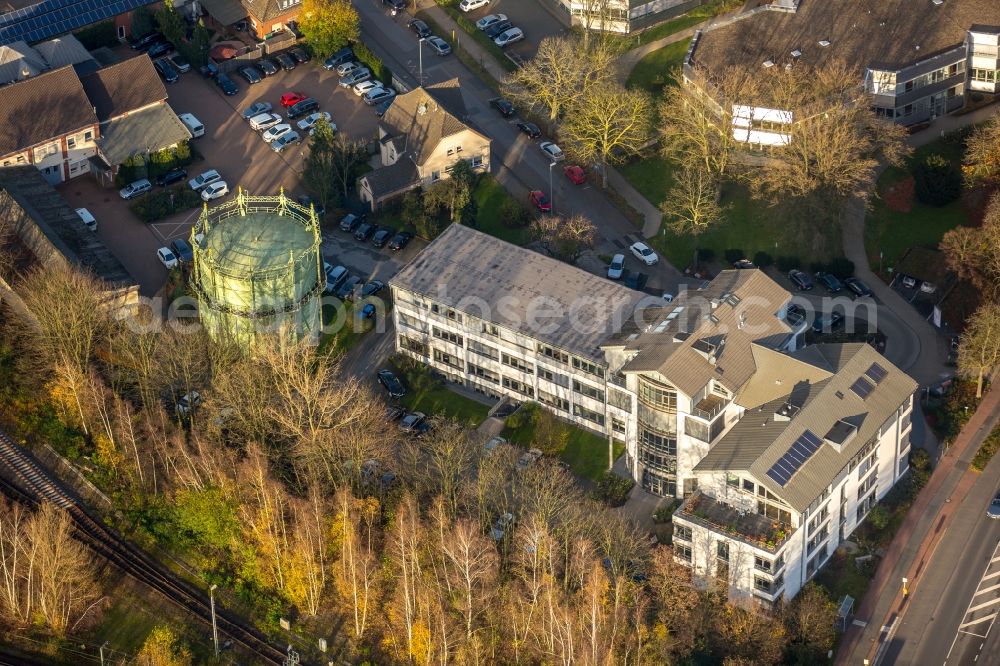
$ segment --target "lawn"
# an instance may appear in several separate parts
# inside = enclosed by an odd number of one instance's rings
[[[904,169],[892,168],[886,170],[879,179],[877,187],[879,194],[866,218],[866,246],[872,268],[877,269],[880,262],[879,251],[883,254],[882,260],[885,267],[893,266],[911,246],[921,246],[936,248],[942,237],[948,230],[971,222],[967,204],[961,199],[941,207],[926,206],[913,198],[911,211],[907,212],[893,210],[886,204],[886,196],[894,185],[898,185],[909,177],[912,166],[929,155],[937,154],[960,166],[964,153],[964,143],[965,133],[958,132],[937,140],[916,150]]]
[[[688,40],[681,40],[654,51],[643,58],[635,65],[627,80],[626,85],[631,88],[635,87],[645,89],[656,97],[658,97],[666,85],[673,85],[677,82],[671,75],[674,69],[681,66],[689,45]]]
[[[517,245],[524,245],[528,239],[527,227],[513,228],[503,225],[500,216],[504,201],[512,199],[511,195],[490,175],[484,175],[480,180],[473,195],[477,208],[477,229],[501,239]]]
[[[647,199],[652,203],[657,206],[665,199],[666,195],[673,183],[673,174],[677,166],[673,160],[658,153],[646,155],[620,167],[619,171],[627,181]]]
[[[408,392],[399,400],[405,408],[412,411],[421,411],[429,416],[436,415],[445,416],[476,427],[488,417],[489,406],[450,390],[445,383],[433,376],[429,368],[406,359],[402,360],[396,359],[394,366],[401,376]]]
[[[838,604],[843,598],[846,593],[855,599],[855,611],[860,604],[869,586],[873,574],[863,566],[860,570],[855,563],[855,555],[849,555],[837,551],[816,575],[815,582],[825,588],[834,602]]]
[[[323,323],[325,328],[338,317],[344,324],[329,332],[324,332],[321,337],[318,350],[319,354],[344,354],[360,341],[363,336],[374,327],[374,322],[370,320],[359,321],[355,315],[354,302],[339,303],[324,303],[323,308]]]
[[[560,459],[569,464],[575,475],[595,481],[608,469],[608,443],[606,438],[561,421],[569,432],[567,445],[559,455]],[[518,428],[506,427],[501,435],[513,443],[528,447],[533,446],[535,423],[527,423]],[[616,460],[624,450],[624,445],[615,440],[613,454]]]
[[[643,45],[671,35],[691,27],[731,9],[738,7],[742,4],[742,0],[714,0],[706,4],[695,8],[683,15],[642,32],[639,36],[639,44]],[[686,44],[688,40],[684,40]]]

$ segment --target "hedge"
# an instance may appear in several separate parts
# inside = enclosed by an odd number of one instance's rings
[[[176,167],[185,167],[191,164],[193,160],[192,150],[189,143],[185,141],[172,148],[149,153],[147,165],[145,153],[136,154],[127,159],[120,167],[116,179],[116,185],[120,188],[131,182],[143,178],[154,179],[158,176],[171,170]]]
[[[103,47],[112,47],[117,46],[120,42],[117,36],[117,32],[115,24],[113,20],[108,20],[90,26],[74,33],[74,35],[87,50],[91,50]]]
[[[192,190],[185,184],[167,189],[155,191],[140,198],[130,205],[130,210],[144,222],[149,223],[162,219],[176,213],[198,206],[202,201],[199,193]]]
[[[368,67],[375,77],[386,84],[391,85],[392,81],[391,71],[388,66],[363,43],[357,41],[352,47],[354,53],[357,59]]]
[[[1000,448],[1000,426],[998,426],[988,435],[979,449],[971,462],[971,467],[978,471],[983,471]]]

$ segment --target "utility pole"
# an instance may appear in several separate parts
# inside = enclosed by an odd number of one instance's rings
[[[556,166],[556,162],[552,161],[549,166],[550,196],[550,201],[551,213],[555,215],[554,194],[552,169]]]
[[[422,37],[418,39],[419,66],[419,82],[422,87],[423,81],[422,56],[422,46],[426,38]]]
[[[100,664],[104,666],[104,648],[108,646],[109,641],[105,641],[99,648]]]
[[[210,586],[210,603],[213,635],[214,651],[216,658],[219,656],[219,647],[216,616],[214,598],[214,591],[217,587],[217,583]]]

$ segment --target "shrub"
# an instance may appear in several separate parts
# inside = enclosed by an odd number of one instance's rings
[[[854,273],[855,267],[854,263],[845,257],[839,257],[832,260],[824,266],[824,270],[842,279],[852,276]]]
[[[974,457],[971,463],[971,467],[978,471],[983,471],[1000,448],[1000,426],[997,426],[986,438]]]
[[[889,524],[890,515],[886,508],[879,504],[872,508],[868,517],[868,521],[873,528],[880,531],[884,529]]]
[[[724,256],[726,263],[730,266],[736,262],[747,257],[743,250],[739,249],[728,249],[724,251]]]
[[[526,428],[532,428],[537,422],[541,413],[541,408],[539,404],[534,402],[527,402],[507,418],[507,426],[513,429],[518,430]]]
[[[697,250],[697,257],[699,262],[708,262],[712,261],[715,257],[715,253],[713,249],[709,248],[701,248]]]
[[[801,264],[801,260],[797,257],[793,256],[779,256],[776,261],[776,264],[779,271],[784,272],[791,271],[789,270],[800,268]]]
[[[90,26],[74,33],[74,35],[87,50],[91,50],[103,47],[113,47],[119,44],[116,27],[113,20],[107,20]]]
[[[129,208],[143,221],[147,223],[162,219],[175,213],[195,207],[202,202],[200,194],[183,185],[172,188],[151,193],[136,200]]]
[[[611,471],[605,471],[598,480],[595,488],[592,494],[593,498],[606,504],[613,507],[621,506],[626,502],[628,495],[634,484],[632,480],[620,476]]]
[[[504,226],[510,228],[521,228],[526,227],[530,219],[530,216],[525,206],[511,197],[507,197],[502,202],[499,209],[499,219]]]
[[[774,265],[774,258],[768,253],[761,250],[754,254],[752,262],[761,268],[765,268]]]
[[[383,63],[382,59],[373,53],[364,43],[359,42],[352,45],[354,53],[358,60],[369,68],[374,77],[391,86],[392,78],[390,69]]]
[[[945,158],[936,154],[927,156],[922,162],[918,163],[914,171],[916,196],[920,202],[930,206],[943,206],[956,200],[961,195],[963,178],[960,170]]]

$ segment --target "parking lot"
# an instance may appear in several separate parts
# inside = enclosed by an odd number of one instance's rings
[[[536,54],[540,41],[546,37],[567,34],[568,28],[555,17],[547,7],[541,5],[540,0],[492,0],[487,6],[463,14],[474,23],[488,14],[504,14],[513,25],[523,30],[525,39],[506,48],[505,51],[526,60],[532,58]],[[447,40],[450,36],[444,36]]]
[[[190,178],[208,169],[217,169],[233,191],[239,186],[255,194],[273,194],[283,187],[292,195],[303,193],[300,183],[305,144],[293,145],[276,154],[242,118],[241,111],[259,100],[270,102],[277,112],[281,110],[279,99],[284,92],[299,91],[318,100],[321,109],[330,113],[339,130],[356,139],[374,137],[378,120],[373,111],[349,90],[339,88],[337,73],[324,70],[314,61],[286,72],[282,70],[252,87],[235,74],[231,77],[241,88],[237,95],[226,97],[214,83],[194,70],[182,75],[177,83],[167,85],[168,101],[176,113],[192,113],[205,125],[206,135],[192,141],[192,147],[203,158],[187,168]],[[82,176],[57,188],[73,208],[86,206],[98,221],[100,235],[137,281],[144,296],[154,296],[166,282],[167,272],[155,257],[156,249],[179,237],[187,237],[200,209],[196,208],[152,224],[143,224],[131,212],[115,190],[100,188],[93,179]],[[124,47],[118,54],[124,59],[136,53]],[[374,248],[365,248],[361,253],[375,252]]]

